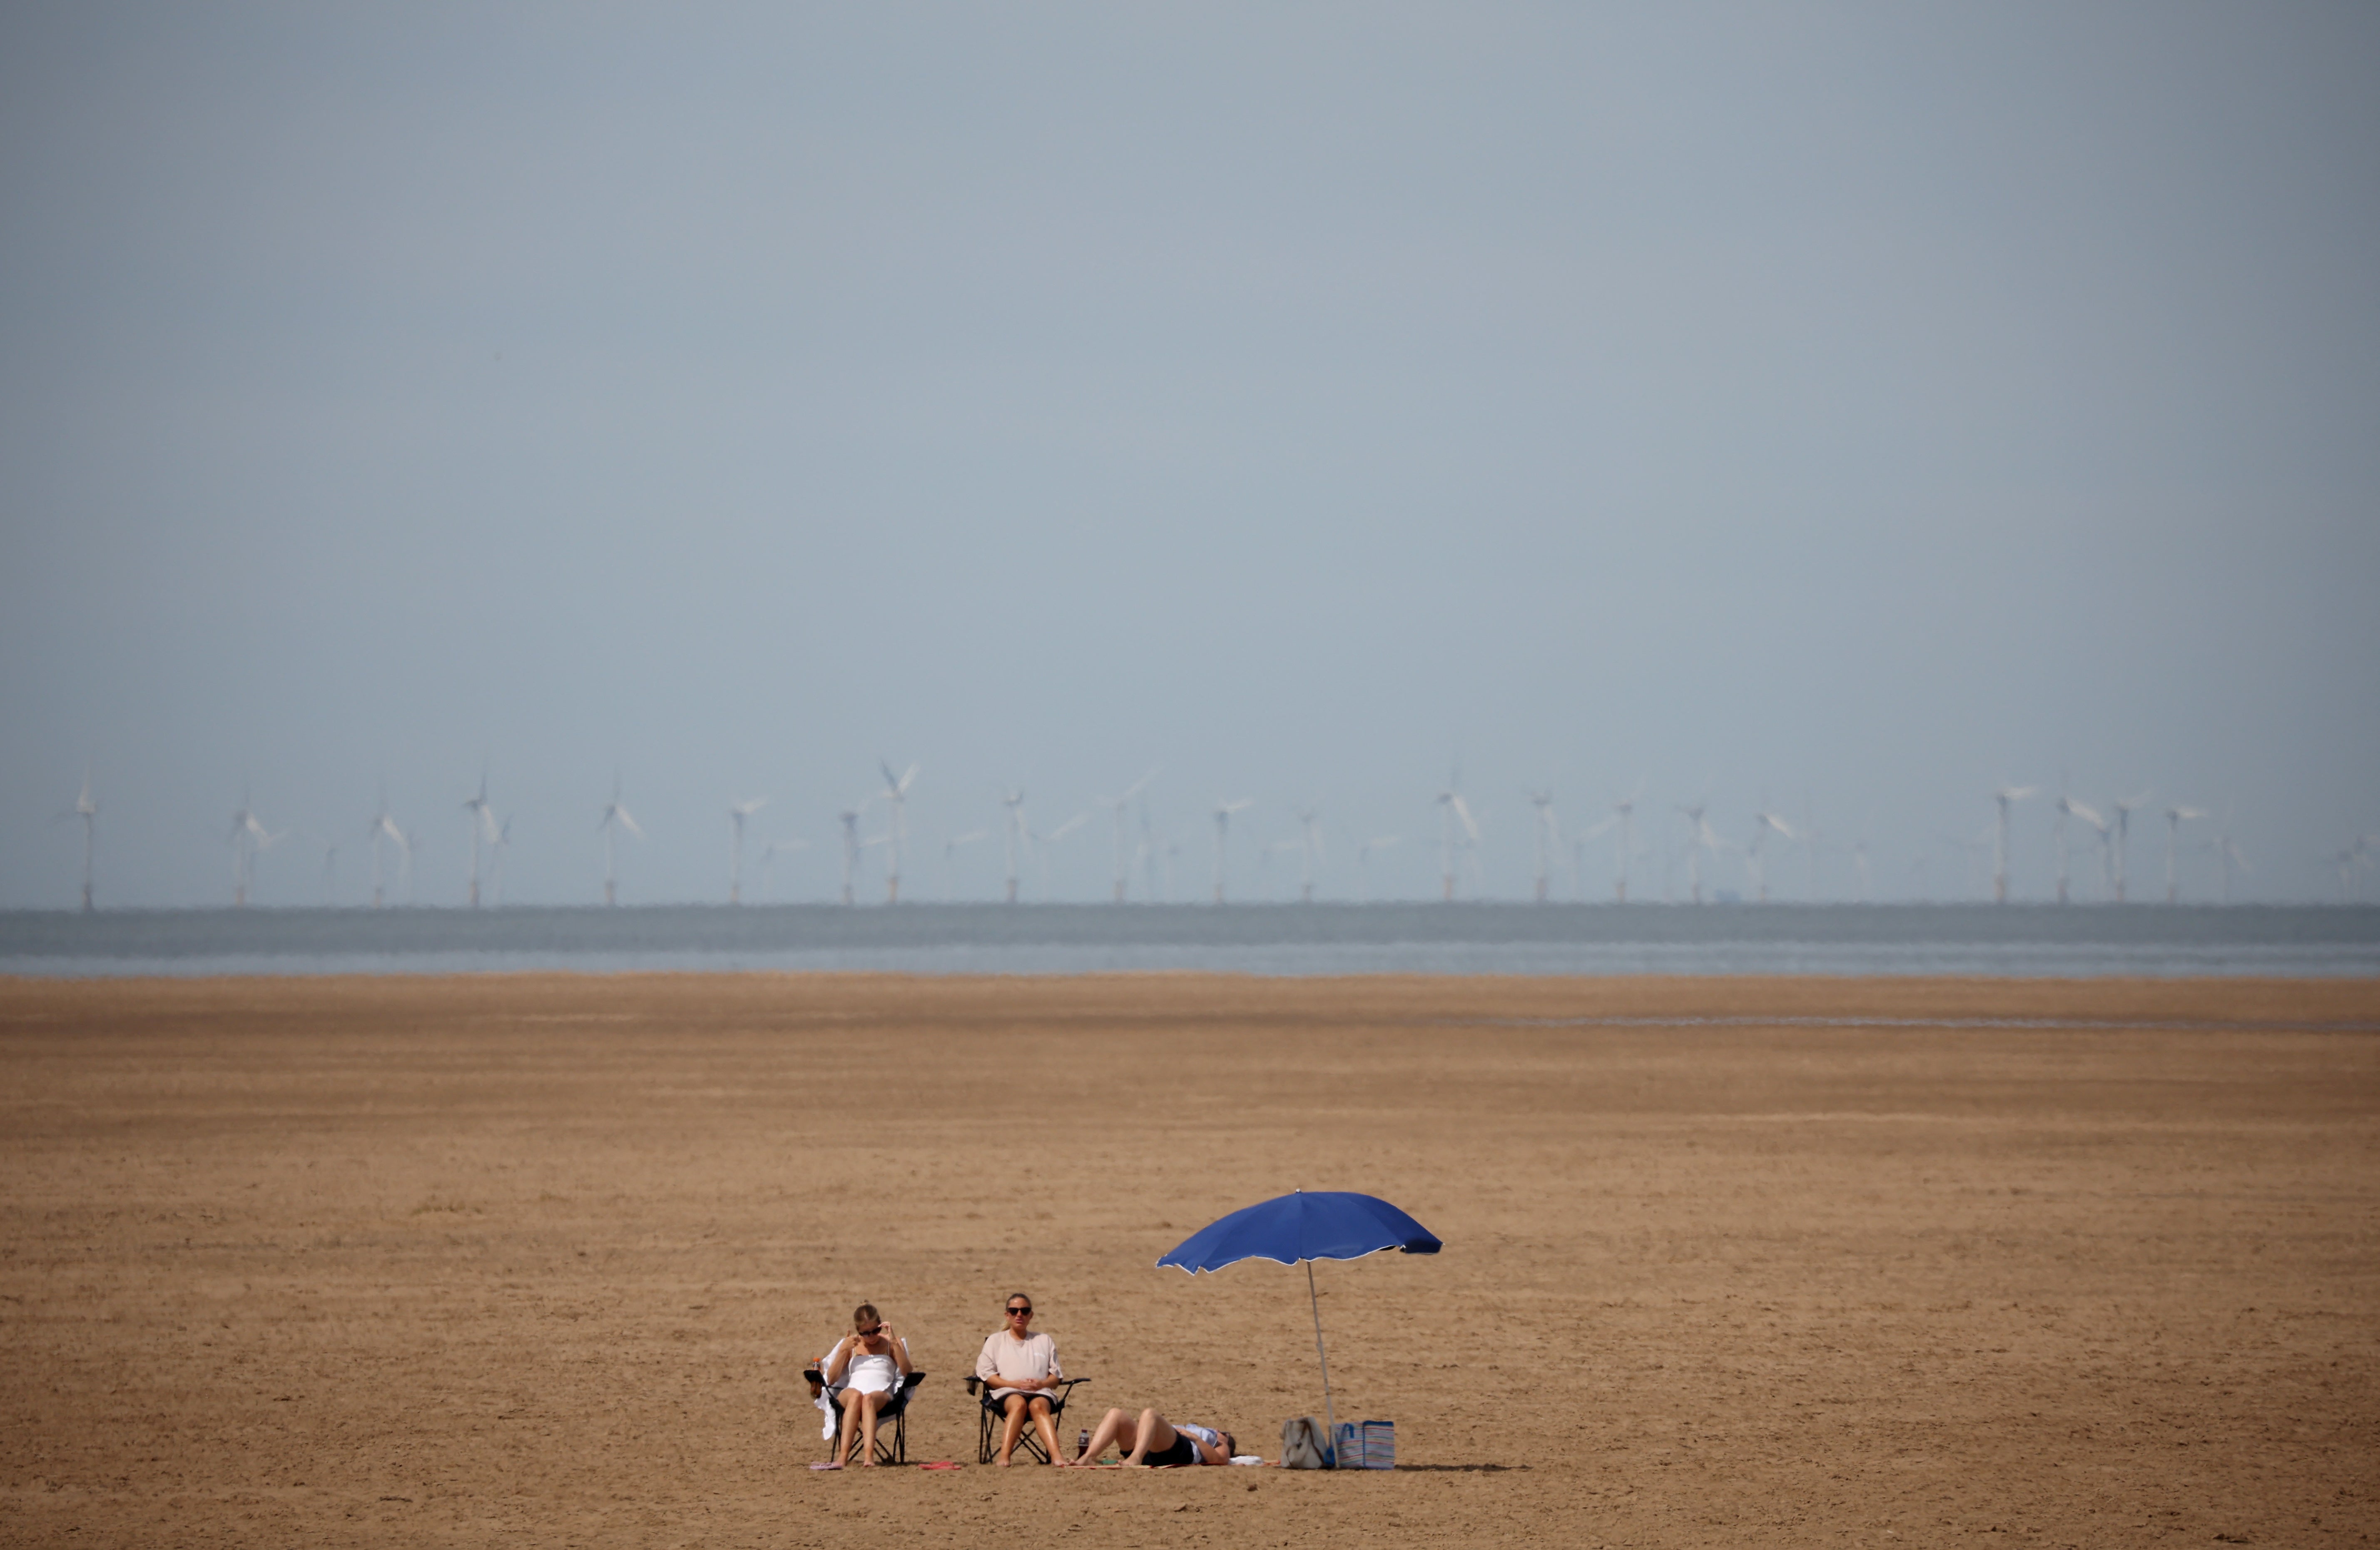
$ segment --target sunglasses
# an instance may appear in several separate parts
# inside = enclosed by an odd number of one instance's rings
[[[1006,1310],[1007,1314],[1012,1317],[1030,1317],[1034,1311],[1031,1307],[1019,1308],[1011,1307]]]
[[[860,1337],[871,1337],[877,1335],[883,1328],[880,1323],[867,1329],[855,1331]]]

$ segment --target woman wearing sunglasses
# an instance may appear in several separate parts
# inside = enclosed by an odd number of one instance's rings
[[[848,1467],[856,1443],[862,1466],[873,1467],[878,1413],[898,1394],[902,1380],[913,1370],[905,1343],[880,1316],[872,1304],[862,1303],[854,1312],[852,1333],[840,1340],[823,1365],[822,1373],[842,1412],[842,1443],[838,1462]]]
[[[1034,1311],[1030,1297],[1019,1291],[1005,1300],[1003,1327],[987,1337],[975,1370],[1004,1413],[1003,1427],[995,1463],[1006,1468],[1028,1419],[1035,1428],[1046,1454],[1052,1463],[1061,1461],[1050,1393],[1064,1382],[1051,1336],[1030,1330]]]

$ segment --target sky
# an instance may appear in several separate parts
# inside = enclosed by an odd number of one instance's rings
[[[1743,892],[1763,811],[1812,840],[1768,843],[1771,897],[1928,898],[1982,895],[1996,787],[2041,787],[2011,807],[2010,893],[2048,895],[2058,790],[2101,812],[2131,797],[2131,897],[2162,896],[2166,809],[2183,805],[2182,897],[2219,896],[2218,836],[2237,844],[2239,899],[2338,898],[2338,852],[2380,826],[2380,10],[2355,4],[910,6],[94,4],[0,9],[0,908],[74,908],[82,878],[77,789],[91,772],[102,906],[228,904],[242,799],[278,842],[255,859],[256,903],[362,902],[378,800],[414,838],[413,901],[463,902],[478,782],[511,826],[504,899],[597,902],[613,783],[644,834],[619,841],[623,903],[724,898],[733,802],[759,798],[747,853],[775,841],[767,897],[834,897],[843,809],[886,833],[880,761],[907,769],[905,897],[998,896],[1005,791],[1038,834],[1092,815],[1027,860],[1025,897],[1106,897],[1115,845],[1100,799],[1144,775],[1148,833],[1183,899],[1212,888],[1216,804],[1232,799],[1230,896],[1293,897],[1312,810],[1318,897],[1435,897],[1450,779],[1478,819],[1462,893],[1527,897],[1538,791],[1564,837],[1555,897],[1610,895],[1615,833],[1574,842],[1635,794],[1634,897],[1682,894],[1693,803],[1730,849],[1702,858],[1706,888]],[[2074,897],[2104,896],[2097,837],[2075,821]],[[861,898],[882,898],[887,846],[862,852]]]

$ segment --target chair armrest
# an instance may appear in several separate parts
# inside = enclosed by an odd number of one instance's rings
[[[910,1373],[904,1377],[902,1386],[905,1389],[913,1389],[923,1381],[927,1374],[921,1369]]]
[[[966,1393],[971,1397],[977,1396],[983,1381],[976,1374],[969,1373],[963,1380]]]
[[[805,1380],[814,1385],[822,1385],[824,1381],[822,1372],[817,1368],[811,1368],[804,1371],[802,1375]]]

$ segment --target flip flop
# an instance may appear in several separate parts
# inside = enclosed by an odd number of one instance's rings
[[[843,1463],[836,1461],[826,1461],[824,1462],[814,1462],[809,1465],[809,1469],[813,1471],[838,1471],[844,1468]]]
[[[922,1463],[917,1467],[922,1470],[934,1471],[953,1471],[962,1468],[961,1464],[947,1460]]]

